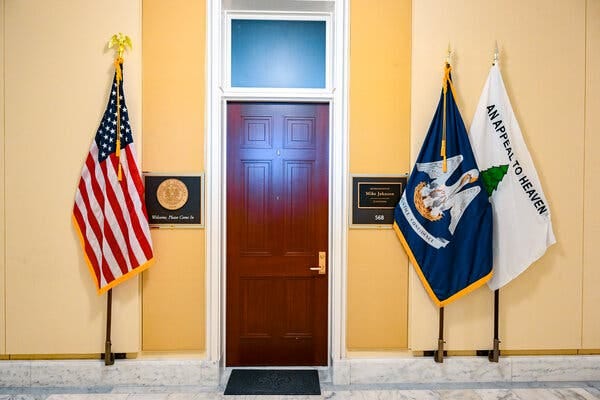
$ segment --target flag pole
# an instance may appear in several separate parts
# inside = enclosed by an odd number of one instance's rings
[[[445,73],[443,85],[444,94],[443,117],[442,140],[442,146],[440,155],[443,159],[443,171],[446,172],[447,165],[446,162],[446,101],[447,85],[449,77],[448,73],[451,63],[451,56],[452,52],[450,43],[448,43],[447,54],[445,60]],[[444,315],[444,307],[439,307],[439,322],[438,345],[437,349],[434,353],[434,361],[438,363],[443,363],[444,353],[444,341],[443,337]]]
[[[434,353],[434,361],[438,363],[443,363],[444,353],[444,341],[443,337],[444,315],[444,307],[439,307],[439,324],[438,345],[438,349]]]
[[[493,349],[488,352],[488,358],[490,362],[498,362],[500,353],[499,347],[499,343],[500,343],[498,330],[499,320],[499,289],[494,290],[494,332],[493,345]]]
[[[112,310],[112,289],[109,289],[107,293],[107,312],[106,333],[105,352],[104,357],[106,366],[113,365],[114,363],[114,354],[111,349],[111,332]]]
[[[500,353],[499,346],[500,342],[499,337],[499,328],[498,330],[499,322],[499,289],[494,290],[494,330],[493,345],[493,349],[489,351],[488,356],[488,360],[491,362],[499,362],[499,357]],[[498,64],[499,58],[499,53],[497,40],[495,43],[493,60],[492,65],[494,66]]]
[[[117,91],[119,90],[119,80],[122,79],[121,69],[122,58],[123,54],[127,47],[131,48],[131,39],[127,36],[119,33],[112,36],[110,41],[108,43],[108,48],[116,47],[117,52],[117,56],[115,60],[115,64],[117,79]],[[112,289],[109,289],[107,293],[107,311],[106,330],[105,351],[104,356],[105,362],[105,366],[114,365],[115,358],[111,348],[112,302]],[[119,156],[120,144],[120,123],[117,123],[116,152],[117,157]],[[121,180],[121,165],[119,161],[118,168],[118,179]],[[120,107],[117,103],[117,122],[121,120],[119,115],[120,111]],[[118,103],[120,97],[117,92],[117,101]]]

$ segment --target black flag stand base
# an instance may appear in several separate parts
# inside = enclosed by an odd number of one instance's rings
[[[434,351],[434,361],[438,363],[443,363],[444,355],[444,341],[441,339],[439,339],[438,342],[438,349]]]
[[[438,363],[443,363],[444,353],[443,327],[444,323],[444,307],[439,308],[439,328],[438,345],[438,349],[434,353],[434,361]]]
[[[488,360],[491,362],[499,362],[500,351],[499,346],[500,343],[498,331],[499,309],[499,289],[494,290],[494,330],[493,349],[489,351],[488,356]]]
[[[113,365],[115,360],[114,354],[111,349],[111,337],[112,301],[112,289],[109,289],[107,293],[107,316],[106,333],[105,352],[104,354],[105,366]]]
[[[499,357],[500,353],[499,346],[500,340],[496,338],[495,337],[494,342],[493,349],[489,351],[488,358],[489,362],[499,362]]]

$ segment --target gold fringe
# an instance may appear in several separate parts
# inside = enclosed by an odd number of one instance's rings
[[[109,283],[103,287],[100,287],[100,283],[96,275],[92,264],[85,250],[85,241],[83,234],[74,214],[72,214],[72,221],[80,241],[86,263],[96,286],[97,294],[100,295],[106,292],[118,284],[123,282],[128,279],[135,276],[149,268],[154,262],[156,258],[153,257],[141,265],[131,270],[127,273]]]
[[[490,280],[493,275],[493,270],[485,276],[474,282],[448,298],[442,301],[436,296],[428,281],[424,275],[421,268],[414,255],[404,236],[396,222],[394,222],[393,227],[411,262],[428,295],[437,307],[443,307],[480,287]]]
[[[450,64],[446,63],[445,66],[443,84],[443,115],[442,136],[442,140],[440,154],[443,160],[442,169],[444,173],[447,172],[447,167],[446,144],[446,132],[447,100],[446,100],[448,88],[448,83],[452,84],[450,77],[451,68]]]
[[[452,80],[451,80],[450,76],[452,69],[450,64],[446,63],[445,65],[443,83],[443,115],[442,138],[442,142],[441,146],[440,155],[443,160],[442,168],[443,172],[447,172],[447,166],[446,143],[446,131],[447,123],[446,125],[447,105],[447,97],[448,87],[449,87],[452,95],[456,103],[455,91]]]

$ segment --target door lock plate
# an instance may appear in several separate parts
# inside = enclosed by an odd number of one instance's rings
[[[319,252],[318,254],[318,258],[319,266],[317,267],[310,267],[310,270],[317,271],[321,275],[327,274],[326,273],[326,252]]]

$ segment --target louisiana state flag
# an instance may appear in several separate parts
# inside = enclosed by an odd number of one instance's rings
[[[492,276],[492,209],[482,182],[465,127],[455,100],[455,91],[451,79],[451,66],[446,64],[442,91],[437,109],[401,199],[395,209],[394,228],[427,292],[437,306],[442,307],[486,283]]]

